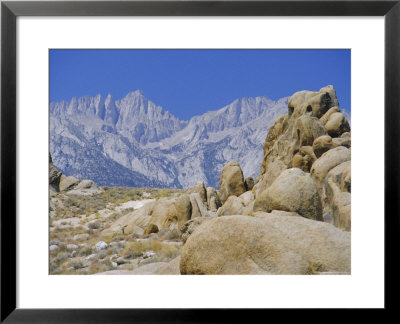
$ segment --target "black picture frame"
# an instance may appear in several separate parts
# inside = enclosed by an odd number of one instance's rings
[[[250,316],[256,318],[262,310],[239,310],[217,309],[212,311],[180,309],[16,309],[17,294],[16,287],[16,246],[17,242],[16,223],[16,165],[17,161],[16,148],[16,18],[20,16],[385,16],[385,185],[385,310],[396,309],[396,299],[389,298],[398,286],[399,280],[393,264],[398,255],[397,246],[400,224],[399,166],[400,92],[400,0],[387,1],[275,1],[89,1],[28,1],[1,1],[1,8],[1,322],[10,323],[125,323],[132,322],[137,323],[160,322],[165,323],[232,322],[237,320],[239,314],[251,312]]]

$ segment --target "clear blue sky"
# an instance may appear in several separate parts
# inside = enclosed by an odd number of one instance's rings
[[[141,89],[148,98],[181,119],[186,119],[210,110],[218,109],[241,97],[267,96],[274,100],[290,95],[299,90],[318,90],[322,87],[331,84],[335,87],[341,107],[350,111],[351,75],[351,50],[50,50],[50,101],[70,100],[74,96],[78,97],[87,95],[93,96],[99,93],[105,96],[110,93],[118,100],[131,91]]]

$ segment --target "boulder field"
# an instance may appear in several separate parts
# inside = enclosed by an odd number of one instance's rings
[[[260,175],[256,180],[251,177],[245,178],[241,167],[237,161],[228,162],[221,171],[219,189],[207,187],[201,182],[186,190],[172,196],[150,201],[140,208],[127,213],[118,219],[101,233],[105,236],[134,235],[138,238],[165,231],[174,231],[181,240],[180,256],[153,269],[156,274],[351,274],[351,136],[350,124],[340,109],[334,86],[327,86],[317,91],[300,91],[292,95],[288,102],[288,113],[278,118],[268,131],[263,147],[264,157],[260,166]],[[53,190],[85,192],[98,189],[95,184],[66,177],[52,168],[50,172],[50,182]]]
[[[351,238],[351,136],[349,123],[339,109],[339,104],[333,86],[327,86],[317,92],[301,91],[294,94],[288,102],[288,113],[278,118],[269,130],[264,143],[264,158],[260,167],[260,176],[252,183],[251,188],[246,187],[239,164],[232,161],[223,167],[220,183],[220,199],[223,204],[217,211],[219,217],[188,222],[183,229],[184,244],[181,250],[180,263],[180,274],[318,274],[323,273],[350,274],[351,268],[350,242]]]

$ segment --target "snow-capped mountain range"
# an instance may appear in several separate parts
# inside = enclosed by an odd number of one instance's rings
[[[263,144],[269,128],[279,116],[287,113],[288,96],[275,101],[266,97],[246,98],[238,99],[223,108],[193,117],[188,121],[181,120],[146,98],[141,90],[128,93],[123,99],[116,100],[109,94],[105,99],[101,96],[74,98],[70,101],[52,102],[50,106],[50,150],[55,166],[66,175],[72,175],[80,179],[91,179],[99,185],[149,187],[170,187],[187,188],[202,180],[208,186],[219,187],[219,177],[224,164],[230,161],[239,161],[245,176],[257,177],[263,154]]]

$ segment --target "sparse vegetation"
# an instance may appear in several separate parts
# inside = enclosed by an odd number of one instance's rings
[[[88,225],[89,229],[99,229],[101,226],[99,222],[93,222]]]
[[[144,264],[153,262],[168,261],[180,254],[178,245],[167,244],[165,241],[179,240],[180,231],[164,229],[160,234],[153,234],[149,239],[142,239],[149,236],[126,234],[119,231],[105,235],[101,233],[121,217],[133,212],[134,208],[127,204],[131,200],[156,199],[178,195],[182,191],[178,189],[135,188],[119,187],[102,187],[103,193],[86,196],[67,194],[63,192],[52,197],[50,209],[50,245],[58,245],[49,253],[50,259],[49,270],[51,274],[92,274],[115,269],[134,270],[139,264]],[[100,240],[110,245],[105,250],[97,251],[95,246]],[[116,262],[117,258],[121,258],[118,264]],[[77,248],[71,248],[74,244]]]
[[[93,253],[93,248],[88,245],[84,246],[79,252],[79,255],[82,256],[87,256]]]
[[[161,189],[160,193],[160,197],[168,197],[172,194],[166,189]]]

